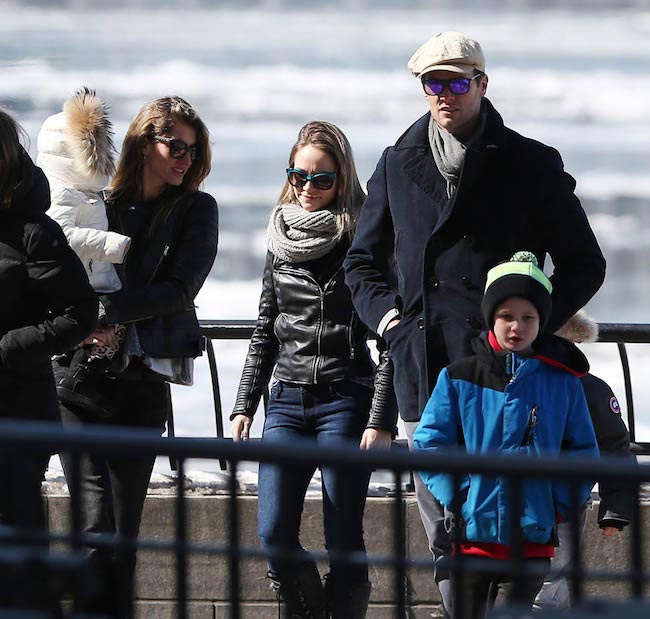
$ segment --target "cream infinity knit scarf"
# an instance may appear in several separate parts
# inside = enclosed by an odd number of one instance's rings
[[[338,244],[337,225],[336,216],[332,210],[326,209],[310,212],[295,204],[283,204],[275,207],[271,215],[267,231],[268,250],[282,260],[294,263],[304,262],[322,257],[331,251]]]

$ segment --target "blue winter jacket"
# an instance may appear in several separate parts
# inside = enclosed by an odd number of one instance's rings
[[[484,334],[473,342],[476,355],[451,364],[441,372],[414,436],[415,449],[437,452],[463,443],[469,454],[490,453],[540,455],[562,454],[568,456],[599,457],[597,442],[583,390],[578,376],[589,370],[586,359],[574,345],[554,336],[542,336],[535,343],[535,356],[526,358],[496,351],[490,343],[493,338]],[[466,497],[461,510],[467,541],[511,544],[507,479],[468,474],[461,480],[460,495],[455,496],[451,475],[428,471],[419,473],[434,497],[445,507],[451,508],[453,501]],[[522,483],[523,511],[520,521],[524,540],[545,545],[553,541],[557,516],[566,521],[571,511],[570,486],[560,480],[533,479]],[[586,501],[593,485],[592,481],[581,483],[579,491],[581,504]]]

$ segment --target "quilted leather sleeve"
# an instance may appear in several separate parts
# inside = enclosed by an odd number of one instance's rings
[[[375,372],[374,385],[374,393],[367,428],[390,431],[394,438],[397,434],[397,424],[398,408],[393,383],[393,366],[392,362],[383,346],[383,342],[378,339],[378,347],[380,350],[379,363]]]
[[[251,339],[238,390],[231,421],[238,413],[253,417],[256,411],[261,397],[269,382],[278,355],[279,345],[273,329],[275,321],[278,315],[278,306],[273,283],[273,255],[268,252],[265,267],[257,323]]]

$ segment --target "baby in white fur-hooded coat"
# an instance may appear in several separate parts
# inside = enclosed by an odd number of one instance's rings
[[[51,191],[51,207],[46,213],[61,226],[71,246],[83,263],[92,286],[97,292],[110,293],[120,290],[121,283],[113,264],[122,263],[130,244],[129,237],[108,230],[106,208],[101,192],[108,183],[115,170],[112,126],[108,116],[106,104],[96,96],[95,92],[84,87],[78,91],[64,103],[62,112],[50,116],[44,123],[38,135],[38,151],[37,164],[42,168],[48,179]]]

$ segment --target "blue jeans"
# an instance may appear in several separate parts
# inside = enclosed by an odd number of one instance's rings
[[[296,386],[278,382],[271,389],[262,441],[287,444],[288,448],[299,442],[321,446],[340,446],[347,443],[357,447],[367,422],[372,398],[372,389],[350,381],[342,381],[324,385]],[[305,495],[316,466],[283,466],[261,463],[259,473],[258,528],[260,541],[267,553],[270,569],[281,578],[291,570],[300,569],[294,561],[282,558],[281,553],[287,551],[302,556],[303,560],[311,561],[311,555],[300,545],[299,532]],[[363,515],[371,470],[340,470],[330,467],[321,467],[325,542],[328,553],[336,552],[355,553],[356,557],[365,558],[365,546],[363,538]],[[334,582],[368,582],[368,568],[365,562],[351,564],[345,561],[330,560],[330,576]]]

